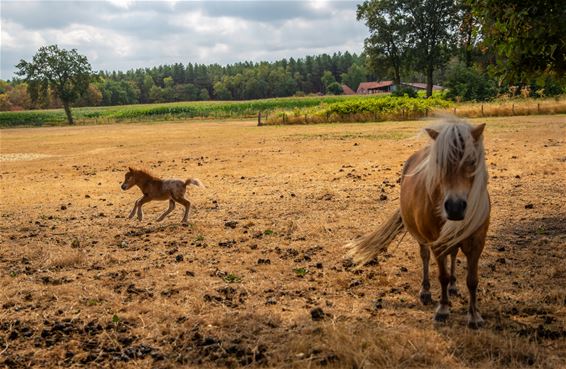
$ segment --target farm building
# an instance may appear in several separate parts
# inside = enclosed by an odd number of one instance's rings
[[[356,92],[358,94],[367,94],[384,93],[388,93],[394,91],[395,87],[393,81],[381,81],[379,82],[364,82],[360,83]],[[409,87],[418,90],[426,90],[426,83],[420,83],[410,82],[412,83],[405,82],[401,82],[401,86],[405,87]],[[433,85],[433,91],[443,90],[443,86]]]
[[[350,88],[350,87],[345,84],[343,84],[341,85],[343,92],[343,94],[346,95],[354,95],[357,93]]]
[[[356,92],[358,94],[367,94],[384,93],[393,91],[394,86],[393,81],[383,81],[379,82],[364,82],[360,83]]]

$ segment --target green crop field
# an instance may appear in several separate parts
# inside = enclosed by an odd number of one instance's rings
[[[72,108],[73,116],[78,124],[87,124],[108,123],[126,121],[143,121],[200,118],[247,118],[255,116],[260,112],[267,112],[319,106],[325,104],[342,101],[350,98],[346,96],[319,96],[315,97],[297,97],[239,101],[210,101],[188,102],[136,105],[130,105],[106,107],[94,107]],[[52,110],[40,110],[9,112],[0,112],[0,127],[62,125],[66,123],[66,118],[63,109],[54,109]]]

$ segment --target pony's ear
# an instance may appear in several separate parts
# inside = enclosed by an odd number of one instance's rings
[[[129,171],[130,172],[134,172],[134,169],[130,167],[128,167]]]
[[[471,133],[474,139],[474,141],[478,141],[482,134],[486,125],[487,124],[483,123],[472,128]]]
[[[425,128],[426,131],[430,137],[434,140],[438,137],[439,133],[439,132],[431,128]]]

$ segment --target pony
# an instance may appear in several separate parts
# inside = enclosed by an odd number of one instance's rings
[[[184,181],[179,179],[167,179],[163,180],[154,176],[143,169],[140,170],[129,167],[129,171],[125,174],[125,178],[123,183],[120,188],[125,191],[135,186],[139,187],[144,195],[136,201],[134,207],[129,215],[129,219],[133,218],[137,211],[137,217],[140,222],[143,218],[142,206],[146,203],[155,200],[169,200],[169,208],[157,218],[157,222],[161,221],[174,210],[176,201],[184,206],[185,210],[181,224],[188,224],[188,220],[191,208],[191,202],[184,197],[188,185],[194,185],[198,187],[204,188],[203,183],[198,179],[190,178]]]
[[[485,123],[475,126],[454,117],[448,117],[440,125],[424,128],[432,142],[409,157],[402,170],[400,184],[400,206],[389,219],[376,230],[348,244],[349,254],[358,265],[362,265],[386,250],[388,246],[399,233],[408,232],[418,242],[423,266],[422,271],[422,286],[420,292],[420,300],[425,306],[432,303],[429,275],[429,263],[431,250],[438,266],[441,296],[434,315],[435,321],[442,322],[448,318],[450,311],[449,295],[457,295],[455,271],[457,254],[460,249],[466,256],[468,268],[466,282],[470,296],[468,310],[468,327],[479,328],[484,322],[477,308],[478,262],[484,246],[489,223],[491,206],[487,186],[488,179],[483,142],[483,134]],[[449,274],[446,263],[448,254],[452,257]]]

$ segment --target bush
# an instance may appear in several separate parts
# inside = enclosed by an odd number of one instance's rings
[[[485,74],[481,73],[474,68],[469,68],[462,65],[457,65],[449,69],[445,84],[448,89],[446,96],[449,99],[461,101],[485,101],[493,99],[497,94],[497,90],[496,83]]]
[[[416,98],[417,96],[417,91],[414,89],[410,87],[406,86],[399,86],[390,94],[393,96],[398,97],[402,97],[406,96],[412,98]]]
[[[336,82],[330,83],[327,88],[327,92],[332,94],[335,95],[339,95],[343,94],[343,90],[341,85],[339,83]]]

